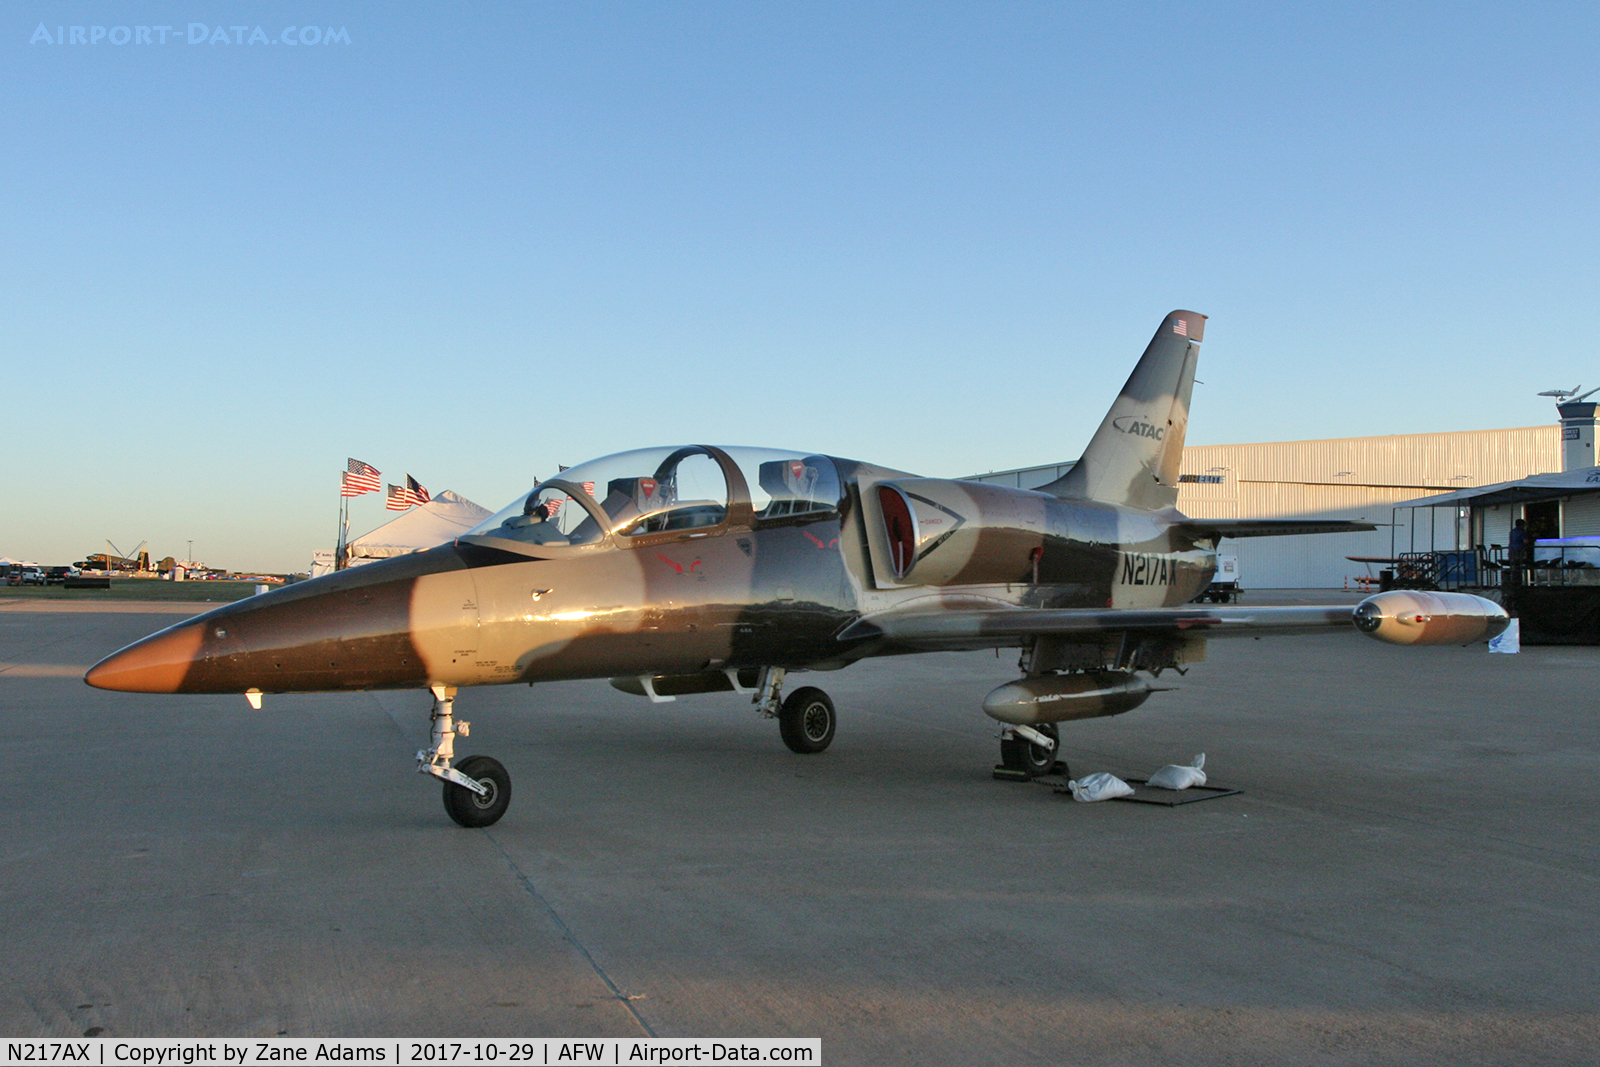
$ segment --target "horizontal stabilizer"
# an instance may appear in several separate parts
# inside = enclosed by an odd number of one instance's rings
[[[1310,534],[1370,532],[1377,528],[1375,524],[1361,521],[1331,520],[1291,520],[1269,519],[1231,520],[1209,520],[1189,519],[1175,527],[1182,533],[1201,538],[1212,536],[1223,538],[1237,538]]]

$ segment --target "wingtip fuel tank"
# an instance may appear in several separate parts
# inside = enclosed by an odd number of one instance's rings
[[[1401,645],[1463,645],[1493,638],[1505,630],[1510,618],[1501,606],[1487,599],[1470,594],[1413,590],[1389,590],[1364,599],[1353,611],[1353,621],[1359,631],[1380,641]]]

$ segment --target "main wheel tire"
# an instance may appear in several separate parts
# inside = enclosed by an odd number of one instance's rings
[[[511,800],[511,781],[508,773],[498,760],[487,756],[471,756],[460,761],[454,769],[485,786],[488,792],[481,796],[448,780],[443,785],[443,798],[444,806],[451,819],[463,827],[480,828],[494,825],[505,813]]]
[[[801,754],[813,754],[823,752],[833,740],[836,724],[835,708],[831,700],[820,688],[802,687],[791,693],[782,703],[778,715],[781,738],[791,751]]]
[[[1060,744],[1048,751],[1022,737],[1012,737],[1001,740],[1001,759],[1003,767],[1025,773],[1031,777],[1037,777],[1053,770],[1056,762]],[[1033,728],[1046,735],[1053,741],[1058,741],[1058,730],[1055,723],[1036,724]]]

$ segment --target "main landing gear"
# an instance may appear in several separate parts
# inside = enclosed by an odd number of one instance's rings
[[[489,756],[469,756],[452,768],[455,736],[469,736],[469,722],[455,722],[453,714],[454,687],[432,686],[434,701],[431,714],[430,749],[417,751],[418,771],[443,780],[443,801],[447,814],[459,825],[470,828],[490,826],[500,819],[508,808],[511,796],[511,781],[503,765]]]
[[[781,695],[786,669],[779,667],[764,668],[753,701],[764,716],[777,718],[783,743],[792,751],[799,754],[813,754],[822,752],[832,743],[836,728],[836,713],[832,701],[822,689],[807,686],[796,689],[784,699]]]
[[[1066,764],[1058,759],[1059,739],[1057,726],[1053,723],[1030,725],[1009,725],[1003,728],[1000,745],[1002,762],[995,768],[994,777],[1006,780],[1029,780],[1050,773],[1069,774]]]

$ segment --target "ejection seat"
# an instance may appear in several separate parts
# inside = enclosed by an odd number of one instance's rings
[[[758,481],[761,489],[769,495],[771,501],[756,517],[766,519],[802,514],[833,507],[837,500],[819,501],[816,496],[823,467],[808,456],[805,460],[778,460],[760,463],[758,470]]]

